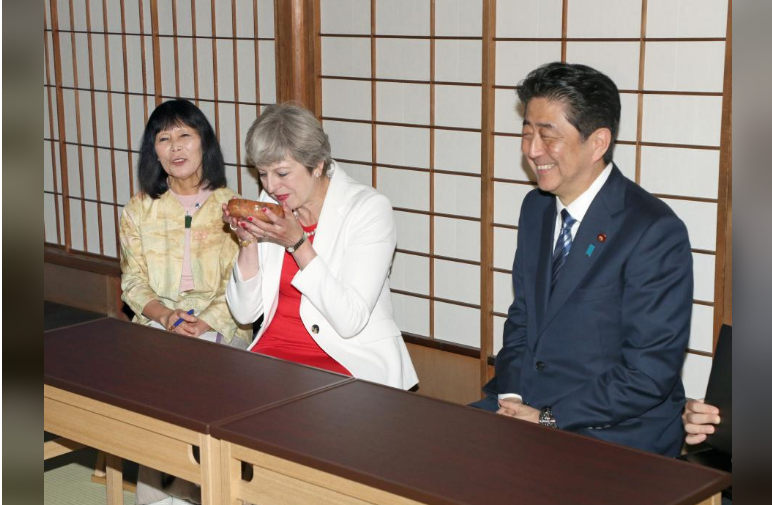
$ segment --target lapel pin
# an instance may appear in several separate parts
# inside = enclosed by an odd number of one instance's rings
[[[592,244],[590,244],[587,249],[585,255],[586,253],[587,257],[591,257],[592,254],[595,248],[596,247]]]
[[[607,237],[606,236],[604,233],[600,233],[599,235],[598,233],[597,239],[600,243],[605,242]]]

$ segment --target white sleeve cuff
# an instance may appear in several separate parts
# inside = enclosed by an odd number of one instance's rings
[[[238,322],[242,324],[249,324],[255,321],[262,312],[262,306],[263,302],[261,289],[262,277],[262,272],[258,271],[257,275],[248,280],[244,281],[238,267],[238,263],[235,263],[231,277],[226,288],[226,300],[232,316]]]

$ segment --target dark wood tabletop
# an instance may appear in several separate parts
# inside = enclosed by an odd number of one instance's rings
[[[352,380],[351,378],[197,339],[190,338],[116,319],[106,318],[44,333],[44,383],[77,394],[207,434],[212,423],[220,422]]]
[[[730,484],[731,476],[722,472],[505,417],[361,381],[355,381],[232,422],[212,427],[212,435],[220,439],[286,459],[415,500],[436,504],[532,503],[542,505],[586,504],[599,505],[663,505],[694,504],[715,494]]]

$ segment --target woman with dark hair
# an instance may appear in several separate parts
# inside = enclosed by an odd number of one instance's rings
[[[122,298],[135,313],[135,322],[191,337],[246,348],[252,336],[251,326],[239,326],[231,316],[225,300],[225,289],[238,249],[237,243],[221,221],[221,205],[237,195],[227,188],[223,156],[213,129],[203,113],[193,104],[184,100],[172,100],[159,105],[150,116],[141,141],[138,167],[139,193],[135,194],[123,209],[120,224]],[[193,484],[140,466],[136,503],[185,503],[169,494],[196,501],[201,491]]]
[[[390,201],[373,188],[352,179],[332,160],[330,143],[318,120],[305,108],[290,104],[267,106],[247,134],[246,146],[250,162],[256,166],[263,189],[259,200],[283,205],[284,218],[266,208],[261,208],[270,221],[265,222],[252,216],[237,220],[223,205],[223,215],[239,238],[241,248],[225,295],[236,321],[248,324],[264,315],[264,321],[249,350],[403,389],[410,389],[419,381],[399,329],[394,321],[389,284],[389,273],[396,244],[396,230]]]

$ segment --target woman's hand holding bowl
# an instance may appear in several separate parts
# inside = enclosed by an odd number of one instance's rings
[[[241,240],[248,240],[253,237],[262,240],[268,240],[284,247],[289,247],[297,243],[304,232],[300,223],[286,202],[279,205],[268,202],[257,202],[240,199],[232,199],[227,205],[223,204],[223,220],[227,222]]]

